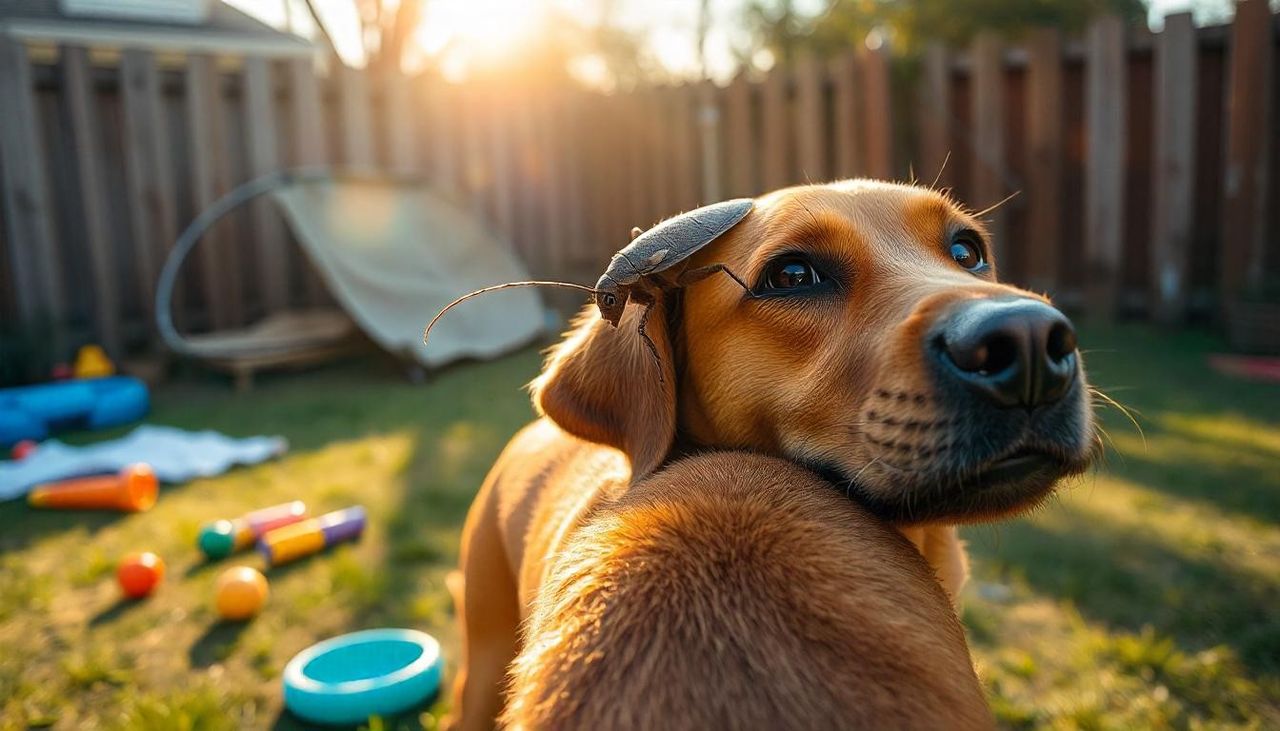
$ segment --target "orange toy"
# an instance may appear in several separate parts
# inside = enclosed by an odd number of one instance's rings
[[[32,507],[67,509],[103,509],[132,512],[146,511],[154,505],[158,494],[158,481],[150,467],[142,462],[125,468],[116,475],[86,477],[39,485],[32,489],[28,496],[28,502]]]
[[[227,569],[219,576],[215,585],[215,603],[218,614],[225,619],[236,621],[247,619],[257,614],[266,601],[268,594],[268,584],[262,573],[248,566],[238,566]]]
[[[124,594],[131,598],[141,598],[150,594],[164,577],[165,565],[157,554],[150,552],[140,552],[127,555],[121,562],[117,570],[117,580]]]

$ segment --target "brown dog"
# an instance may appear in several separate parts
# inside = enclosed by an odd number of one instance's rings
[[[821,473],[837,490],[893,524],[918,548],[952,597],[964,582],[965,562],[954,524],[998,517],[1035,506],[1061,477],[1085,470],[1095,443],[1089,400],[1070,322],[1041,297],[996,282],[994,257],[980,222],[929,189],[861,180],[787,189],[759,198],[748,217],[688,261],[689,269],[722,262],[753,288],[747,293],[728,276],[708,279],[662,298],[646,320],[659,359],[653,359],[639,331],[642,308],[632,305],[615,328],[589,307],[533,384],[535,403],[546,418],[517,435],[496,464],[469,515],[462,546],[464,655],[456,697],[462,726],[484,728],[501,713],[505,672],[521,646],[520,626],[543,588],[546,567],[609,485],[636,483],[678,455],[702,449],[743,449],[787,458]]]
[[[752,454],[713,452],[680,460],[630,487],[620,480],[606,488],[611,497],[589,512],[551,556],[525,628],[525,648],[514,666],[505,724],[517,729],[653,729],[990,728],[993,722],[972,666],[960,624],[926,562],[901,535],[795,463]]]

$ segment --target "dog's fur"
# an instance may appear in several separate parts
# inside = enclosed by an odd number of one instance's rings
[[[526,643],[512,673],[512,695],[503,721],[515,729],[651,729],[990,728],[991,718],[972,667],[962,629],[926,562],[901,535],[794,463],[752,454],[714,452],[679,460],[630,488],[616,481],[548,559],[526,626]]]
[[[659,299],[646,324],[659,358],[653,359],[639,332],[641,308],[631,305],[615,328],[589,306],[533,384],[534,401],[545,417],[517,436],[495,466],[470,513],[463,540],[464,585],[460,604],[465,647],[456,700],[463,728],[486,728],[502,711],[505,672],[521,646],[520,625],[547,589],[545,570],[569,541],[582,541],[581,522],[606,491],[626,490],[682,454],[708,449],[738,449],[784,457],[826,476],[833,493],[846,495],[899,528],[929,564],[953,598],[965,579],[965,560],[953,526],[1028,509],[1044,498],[1058,479],[1087,467],[1095,440],[1082,371],[1063,400],[1039,411],[1000,409],[938,378],[929,340],[932,329],[955,303],[968,299],[1014,295],[1039,298],[996,281],[994,265],[976,275],[959,267],[947,253],[951,236],[960,228],[982,233],[981,224],[940,194],[920,187],[864,181],[847,182],[787,189],[759,198],[751,215],[689,261],[690,268],[722,262],[749,283],[759,282],[768,264],[783,255],[799,255],[821,264],[829,284],[803,296],[755,296],[726,277],[713,277]],[[1041,467],[1014,478],[998,477],[992,466],[1016,451],[1029,449],[1046,457]],[[755,629],[779,641],[789,628],[781,621]],[[670,682],[702,684],[708,694],[716,689],[697,677],[673,677]],[[617,610],[642,616],[653,608],[641,602]],[[613,532],[589,532],[607,552]],[[727,621],[690,611],[689,622]],[[719,531],[730,534],[735,523],[727,512]],[[671,575],[671,587],[698,577]]]

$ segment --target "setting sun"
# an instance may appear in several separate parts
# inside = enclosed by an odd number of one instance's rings
[[[546,19],[546,3],[522,0],[439,0],[426,5],[422,19],[414,34],[414,39],[427,56],[439,58],[443,69],[489,63],[516,55],[541,31]]]

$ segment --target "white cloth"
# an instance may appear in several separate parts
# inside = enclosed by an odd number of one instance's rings
[[[72,446],[53,439],[44,442],[23,460],[0,462],[0,501],[22,497],[37,484],[81,476],[115,472],[131,464],[142,462],[149,464],[161,482],[176,483],[220,474],[237,465],[256,464],[281,455],[287,451],[287,441],[282,437],[259,436],[240,439],[229,437],[214,431],[190,432],[171,427],[142,425],[123,438],[82,446]]]

